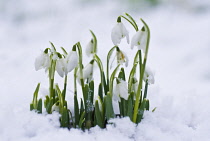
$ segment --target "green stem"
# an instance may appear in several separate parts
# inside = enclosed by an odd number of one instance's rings
[[[136,97],[136,99],[134,107],[133,122],[136,123],[136,121],[138,113],[138,109],[140,101],[141,92],[143,81],[143,77],[145,70],[147,58],[149,46],[150,38],[150,30],[147,24],[141,19],[140,19],[143,23],[146,28],[147,33],[148,33],[147,37],[146,50],[145,52],[143,64],[140,72],[140,78],[137,92]]]
[[[109,86],[109,61],[112,54],[114,50],[117,46],[115,46],[111,48],[107,55],[107,61],[106,72],[106,76],[107,78],[106,77],[107,81],[107,86]],[[107,91],[109,91],[109,87],[107,87]]]
[[[78,68],[77,66],[74,70],[74,93],[77,97],[77,72]]]
[[[67,75],[65,75],[64,83],[64,87],[63,91],[62,95],[63,93],[63,101],[65,101],[66,92],[67,84]]]
[[[104,78],[103,73],[104,73],[103,69],[103,65],[99,57],[95,54],[94,57],[94,59],[97,63],[100,70],[101,79],[101,83],[102,87],[104,87],[104,91],[106,91],[106,88],[105,87],[106,87],[104,83],[104,79],[103,81]],[[102,88],[102,92],[103,94],[103,90]]]
[[[115,69],[112,74],[110,78],[109,91],[109,92],[112,97],[113,88],[113,84],[115,76],[116,73],[120,65],[120,63]]]

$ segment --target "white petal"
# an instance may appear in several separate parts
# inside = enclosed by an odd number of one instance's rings
[[[89,58],[92,53],[93,55],[93,44],[91,40],[86,47],[86,54]]]
[[[71,51],[67,57],[67,71],[70,72],[78,65],[78,56],[76,51]]]
[[[120,95],[120,96],[126,100],[128,99],[128,95],[130,95],[128,93],[127,82],[122,80],[121,79],[119,84],[117,84],[119,89]]]
[[[142,50],[145,51],[146,43],[147,35],[146,31],[140,31],[136,32],[136,33],[133,37],[131,41],[131,48],[133,49],[134,46],[137,46],[138,48],[138,50]]]
[[[148,80],[148,84],[154,84],[155,81],[153,72],[151,70],[149,67],[146,67],[144,75],[144,81]]]
[[[93,73],[93,64],[90,64],[90,63],[84,68],[83,73],[83,77],[84,79],[91,78]]]
[[[129,61],[128,57],[126,53],[122,51],[124,55],[125,59],[125,65],[127,68]]]
[[[63,58],[58,60],[57,59],[56,66],[56,70],[58,74],[62,77],[64,76],[64,59]]]
[[[136,32],[136,34],[132,37],[131,44],[131,49],[133,49],[133,47],[138,45],[139,39],[140,39],[141,31],[140,31]]]
[[[122,36],[122,38],[126,37],[128,45],[129,43],[129,33],[125,27],[123,23],[119,23],[120,25],[121,32]]]
[[[116,101],[120,101],[118,102],[122,101],[120,99],[120,95],[119,88],[116,83],[115,86],[113,89],[113,100]]]
[[[113,29],[112,28],[111,37],[112,41],[114,45],[118,45],[120,43],[122,36],[121,31],[119,25],[119,23],[116,24],[118,25],[115,25]]]
[[[48,54],[43,53],[37,57],[35,61],[35,69],[36,71],[43,68],[48,69],[50,65],[50,58]]]

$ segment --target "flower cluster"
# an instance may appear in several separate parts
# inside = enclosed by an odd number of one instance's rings
[[[148,25],[141,19],[143,26],[140,31],[136,22],[129,14],[125,13],[125,16],[122,15],[117,18],[117,22],[111,33],[111,38],[114,45],[107,54],[106,71],[100,58],[97,54],[97,39],[94,33],[91,31],[92,38],[86,47],[85,52],[87,56],[91,58],[89,63],[84,68],[83,59],[83,50],[80,42],[74,44],[70,52],[69,53],[61,46],[62,53],[58,52],[53,43],[51,43],[51,48],[47,48],[35,59],[35,70],[43,69],[48,73],[49,81],[49,93],[42,101],[42,98],[38,98],[40,83],[38,84],[34,93],[32,102],[30,105],[30,109],[41,113],[45,110],[49,115],[53,112],[57,112],[61,115],[60,120],[61,127],[74,128],[88,129],[97,125],[102,128],[105,128],[108,123],[108,120],[117,116],[124,117],[128,116],[134,123],[139,123],[142,119],[145,110],[149,110],[149,101],[147,98],[148,85],[154,84],[154,76],[151,70],[146,66],[150,37],[150,31]],[[132,49],[136,46],[138,49],[134,57],[133,66],[128,77],[126,78],[124,64],[126,68],[129,63],[128,56],[124,53],[120,47],[120,43],[123,38],[126,38],[128,45],[129,43]],[[74,111],[71,111],[66,100],[68,75],[72,72],[74,79],[70,84],[74,85]],[[129,33],[122,21],[123,18],[130,23],[134,28],[136,32],[132,38],[130,44]],[[96,84],[94,81],[94,64],[100,69],[100,83]],[[55,81],[55,71],[60,77],[64,78],[63,90]],[[114,65],[114,70],[110,69],[111,66],[110,61],[114,51],[116,52],[115,59],[118,65]],[[114,113],[113,102],[118,102],[119,106],[119,113]],[[83,98],[78,101],[78,89],[81,88]]]

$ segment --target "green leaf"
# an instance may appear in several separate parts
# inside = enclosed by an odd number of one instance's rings
[[[152,110],[152,112],[156,112],[154,111],[158,108],[156,107]]]
[[[31,103],[30,106],[30,111],[34,110],[33,103]]]
[[[132,97],[133,96],[129,95],[128,99],[128,103],[127,107],[128,105],[127,112],[127,116],[129,116],[130,120],[132,120],[133,112],[133,104]]]
[[[35,90],[33,97],[33,105],[34,109],[37,109],[37,99],[40,86],[40,84],[39,82]]]
[[[131,93],[133,91],[132,88],[134,76],[136,72],[137,63],[135,63],[132,68],[130,72],[128,83],[128,92]]]
[[[81,118],[82,114],[84,111],[84,106],[82,98],[81,97],[80,107],[80,111],[79,120]]]
[[[120,72],[119,73],[118,78],[123,80],[126,81],[125,73],[124,68],[121,68]]]
[[[143,100],[144,99],[148,98],[147,97],[148,84],[147,80],[146,82],[144,92]]]
[[[118,69],[120,65],[121,64],[119,64],[112,73],[111,76],[110,81],[109,92],[111,95],[112,97],[113,87],[113,82]]]
[[[115,117],[115,116],[112,103],[112,97],[110,93],[108,92],[105,100],[106,104],[106,116],[107,120],[111,120],[110,119]]]
[[[85,117],[85,111],[84,111],[81,116],[79,122],[79,128],[82,128],[83,126],[83,124],[85,120],[84,115]]]
[[[103,122],[101,113],[99,107],[98,100],[96,100],[95,103],[95,114],[97,122],[97,125],[102,128],[103,128]]]
[[[150,107],[149,100],[147,98],[145,107],[148,112],[149,110],[149,105]]]
[[[94,81],[91,81],[89,84],[89,94],[88,92],[90,99],[91,103],[93,103],[94,93]]]
[[[50,100],[49,96],[48,95],[45,97],[44,106],[46,108]]]
[[[79,126],[79,109],[77,97],[78,96],[74,95],[74,112],[75,116],[74,114],[75,120],[75,128],[78,124]]]
[[[37,109],[37,111],[40,115],[42,112],[42,99],[40,98],[38,102]]]
[[[46,110],[48,114],[51,114],[52,113],[53,99],[52,97],[47,104],[46,106]]]
[[[98,89],[98,94],[101,99],[103,99],[103,92],[101,83],[100,82]]]
[[[136,122],[137,124],[140,123],[143,117],[144,112],[146,105],[147,100],[145,99],[144,99],[140,106],[140,108],[138,110],[137,118]]]
[[[68,110],[64,105],[63,110],[61,116],[61,127],[69,127],[69,115]]]
[[[94,48],[94,53],[98,52],[97,51],[97,39],[94,33],[90,30],[91,33],[93,38]]]

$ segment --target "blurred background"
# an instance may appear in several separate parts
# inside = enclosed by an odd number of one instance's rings
[[[210,39],[210,0],[114,0],[44,0],[0,0],[0,66],[1,64],[0,75],[1,96],[6,102],[1,105],[12,102],[25,105],[31,101],[33,91],[38,82],[42,82],[43,86],[47,88],[48,84],[46,74],[44,74],[44,70],[35,72],[34,67],[34,60],[40,53],[40,51],[50,46],[49,41],[53,42],[56,47],[64,47],[69,51],[74,43],[81,41],[84,49],[91,37],[89,29],[93,30],[98,39],[99,56],[105,61],[104,52],[107,52],[113,45],[110,39],[111,28],[116,24],[116,18],[125,12],[131,14],[137,21],[140,26],[142,25],[138,19],[142,18],[147,22],[151,29],[151,43],[148,64],[155,72],[156,84],[149,89],[153,107],[158,105],[161,106],[161,102],[167,99],[173,99],[177,105],[180,103],[180,96],[187,99],[193,95],[205,98],[210,91],[209,83],[210,81]],[[128,56],[132,56],[135,51],[131,51],[129,47],[123,39],[121,46],[124,51],[128,53]],[[131,38],[135,32],[129,24],[123,21],[128,28]],[[85,59],[86,64],[90,59]],[[58,78],[58,82],[63,81]],[[71,85],[68,90],[71,91]]]

